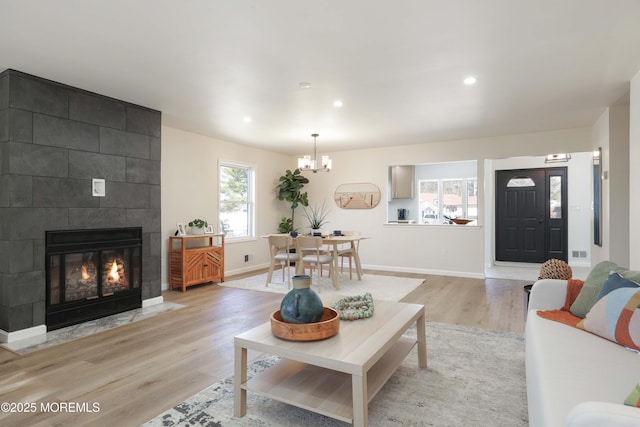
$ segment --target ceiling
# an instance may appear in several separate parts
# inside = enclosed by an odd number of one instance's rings
[[[309,151],[313,144],[311,133],[317,132],[319,152],[421,143],[588,126],[610,105],[628,97],[629,80],[640,70],[640,0],[392,0],[184,0],[0,0],[0,69],[10,68],[162,111],[164,124],[221,139],[291,154]],[[463,85],[463,78],[472,75],[478,79],[474,86]],[[338,98],[344,102],[340,109],[332,105]],[[311,82],[311,88],[301,89],[300,82]]]

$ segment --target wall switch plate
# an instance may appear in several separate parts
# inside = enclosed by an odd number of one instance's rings
[[[106,190],[105,179],[92,179],[92,195],[95,197],[105,197],[106,195]]]

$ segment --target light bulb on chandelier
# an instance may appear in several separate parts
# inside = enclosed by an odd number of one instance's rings
[[[321,160],[318,164],[317,157],[317,147],[316,138],[320,135],[314,132],[311,136],[314,138],[314,142],[313,157],[306,155],[298,159],[298,168],[302,171],[311,171],[314,173],[321,171],[329,172],[332,167],[332,161],[330,157],[326,155],[321,156]]]

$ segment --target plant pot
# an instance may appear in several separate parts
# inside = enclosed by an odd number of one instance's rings
[[[191,227],[191,234],[194,235],[204,235],[204,228],[202,227]]]

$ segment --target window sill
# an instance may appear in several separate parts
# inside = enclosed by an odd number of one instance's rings
[[[409,227],[424,227],[449,228],[453,227],[457,229],[462,228],[472,228],[474,229],[481,228],[481,225],[475,224],[467,224],[463,225],[451,224],[430,224],[408,223],[401,223],[395,222],[389,221],[391,222],[384,223],[383,226]]]
[[[256,241],[257,239],[258,238],[252,236],[248,236],[246,237],[225,237],[225,244],[241,243],[246,242]]]

